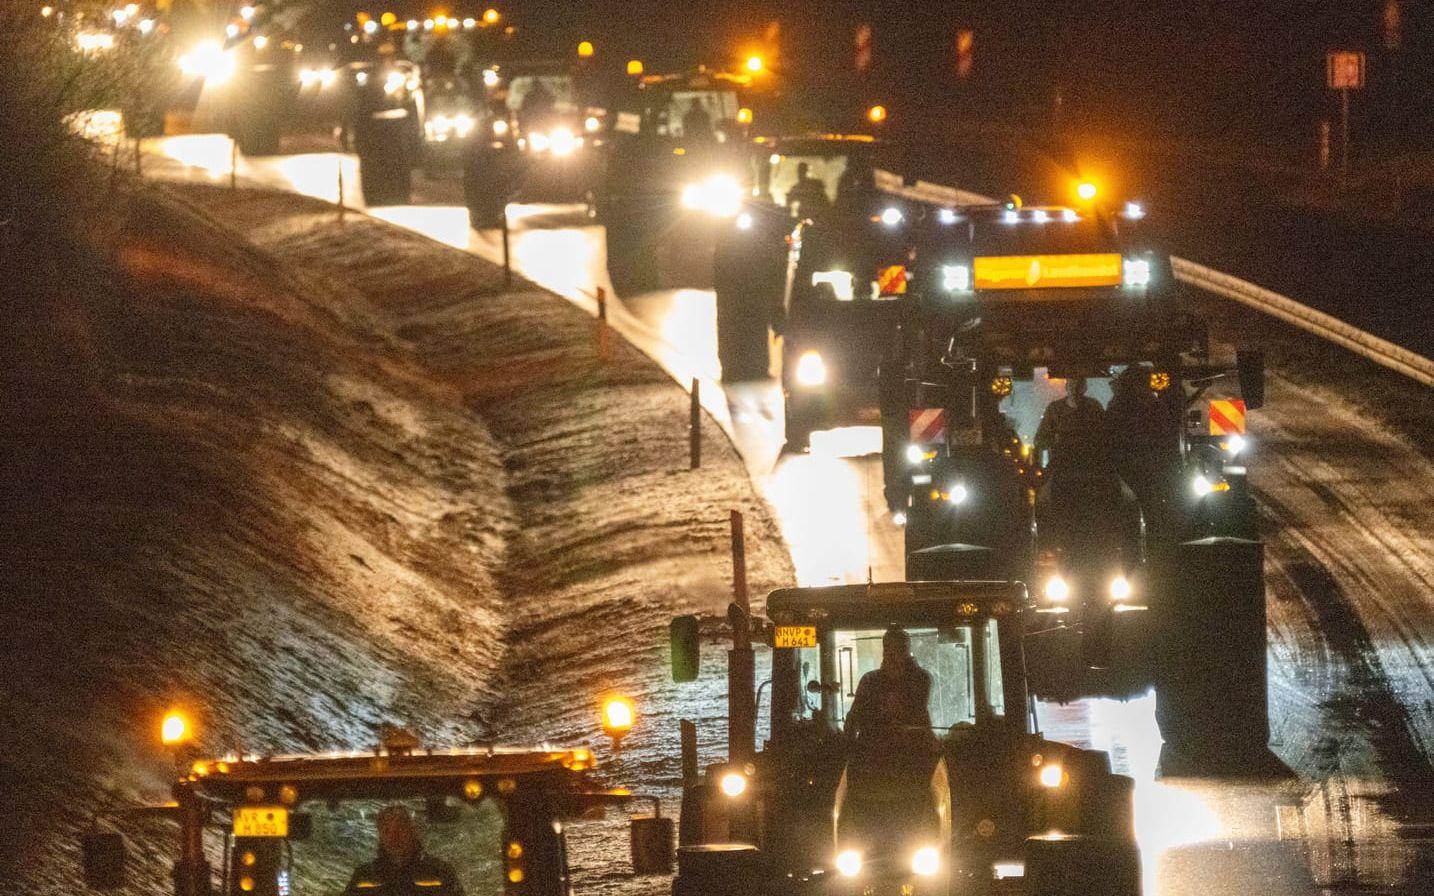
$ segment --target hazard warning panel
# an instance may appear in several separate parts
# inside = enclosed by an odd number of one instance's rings
[[[1244,434],[1245,430],[1246,407],[1244,400],[1221,400],[1211,399],[1208,404],[1209,433],[1213,436]]]
[[[943,443],[947,439],[948,417],[948,410],[940,408],[930,408],[926,409],[910,409],[909,414],[909,429],[911,442],[920,445]]]
[[[879,270],[877,277],[878,293],[883,296],[905,294],[907,290],[907,273],[904,265],[892,265]]]

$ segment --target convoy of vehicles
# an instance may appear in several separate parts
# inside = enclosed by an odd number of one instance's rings
[[[676,896],[784,892],[1137,896],[1141,878],[1132,833],[1130,779],[1113,773],[1107,754],[1042,738],[1034,701],[1156,689],[1164,740],[1183,757],[1241,762],[1266,745],[1262,552],[1246,482],[1244,414],[1263,403],[1262,362],[1257,352],[1222,358],[1201,323],[1184,309],[1167,259],[1144,242],[1141,207],[966,205],[913,197],[890,182],[891,147],[867,136],[754,136],[747,75],[711,70],[632,78],[610,96],[599,96],[581,62],[508,60],[438,77],[403,58],[305,66],[293,46],[246,41],[236,65],[231,130],[245,154],[278,152],[283,109],[306,91],[343,87],[342,139],[357,154],[367,204],[408,203],[415,165],[435,173],[461,166],[471,226],[501,225],[510,200],[587,201],[605,227],[609,276],[620,295],[677,284],[715,287],[718,355],[726,381],[768,378],[776,336],[787,449],[805,451],[815,430],[851,423],[880,423],[886,504],[904,527],[908,582],[777,590],[766,602],[771,655],[770,737],[760,752],[735,711],[728,759],[685,781]],[[421,750],[398,743],[364,754],[200,760],[182,774],[170,804],[149,811],[180,823],[177,894],[211,893],[216,870],[224,893],[332,892],[343,884],[353,825],[381,803],[406,803],[442,827],[466,892],[568,894],[563,821],[631,796],[597,783],[588,751]],[[852,712],[865,676],[881,668],[884,639],[900,640],[929,682],[929,725],[858,729]],[[123,844],[107,833],[86,840],[86,879],[95,886],[117,886]],[[637,871],[664,871],[671,836],[658,817],[633,827]],[[674,623],[675,678],[696,676],[697,624]],[[735,666],[728,697],[754,721],[751,673]],[[217,822],[225,858],[218,870],[205,857]],[[752,621],[737,611],[734,635],[744,639]]]
[[[752,740],[755,726],[737,730],[754,712],[751,683],[734,674],[728,698],[746,707],[730,711],[729,758],[687,778],[684,791],[674,894],[836,893],[1029,894],[1081,893],[1090,896],[1136,896],[1141,890],[1132,819],[1132,780],[1112,773],[1108,754],[1044,739],[1026,685],[1021,636],[1033,609],[1022,584],[994,582],[897,582],[778,590],[765,603],[771,651],[770,735],[760,752]],[[905,663],[929,683],[925,713],[883,719],[891,689],[871,703],[864,694]],[[697,627],[689,616],[673,623],[674,679],[694,680],[697,668]],[[894,656],[887,642],[894,636],[905,645]]]

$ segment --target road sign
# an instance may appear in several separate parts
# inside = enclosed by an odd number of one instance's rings
[[[1363,51],[1332,51],[1327,54],[1327,84],[1330,89],[1345,90],[1365,88],[1365,79],[1366,57]]]

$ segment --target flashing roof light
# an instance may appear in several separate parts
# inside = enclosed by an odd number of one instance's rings
[[[867,117],[870,122],[875,124],[879,124],[885,121],[888,116],[888,111],[884,105],[877,104],[870,107],[867,113]]]
[[[643,61],[636,59],[632,59],[627,62],[626,67],[626,74],[634,76],[639,76],[643,74],[644,70]]]
[[[188,742],[193,735],[189,721],[184,714],[178,711],[171,711],[164,716],[161,725],[161,742],[167,746],[176,746]]]
[[[745,60],[745,68],[752,73],[761,73],[765,68],[765,64],[763,58],[758,55],[752,55]]]
[[[633,703],[628,697],[618,695],[608,698],[602,706],[601,719],[601,725],[605,734],[615,740],[619,740],[632,730],[635,720],[635,711]]]
[[[1076,188],[1076,194],[1083,202],[1089,202],[1095,199],[1098,194],[1098,189],[1096,184],[1090,181],[1081,181]]]
[[[737,118],[737,122],[744,125],[751,124],[753,120],[753,113],[751,109],[747,107],[743,107],[738,109]]]
[[[488,8],[483,13],[482,18],[484,23],[490,25],[496,24],[500,18],[499,12],[493,8]]]
[[[581,58],[589,58],[593,56],[595,51],[594,45],[591,41],[583,40],[577,45],[577,55]]]

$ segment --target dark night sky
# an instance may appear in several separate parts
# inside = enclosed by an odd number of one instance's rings
[[[1429,135],[1430,86],[1434,81],[1431,5],[1407,0],[1263,0],[1159,2],[1148,0],[1040,0],[903,2],[899,0],[715,0],[700,3],[681,0],[491,0],[512,21],[564,48],[583,36],[597,41],[600,51],[642,57],[651,68],[730,59],[760,43],[770,22],[780,22],[780,65],[797,80],[864,95],[923,113],[983,118],[1026,118],[1048,114],[1059,91],[1068,119],[1148,135],[1176,132],[1277,143],[1293,133],[1312,134],[1318,119],[1335,108],[1323,84],[1323,52],[1336,45],[1368,49],[1371,86],[1355,103],[1356,128],[1416,143]],[[864,77],[854,72],[853,32],[859,23],[870,23],[874,36],[873,66]],[[481,12],[483,0],[434,0],[381,7],[404,11]],[[958,29],[974,31],[974,65],[968,79],[956,78],[954,44]],[[1385,22],[1392,5],[1401,23],[1399,49],[1387,48]],[[341,4],[380,13],[380,6],[344,0]]]

